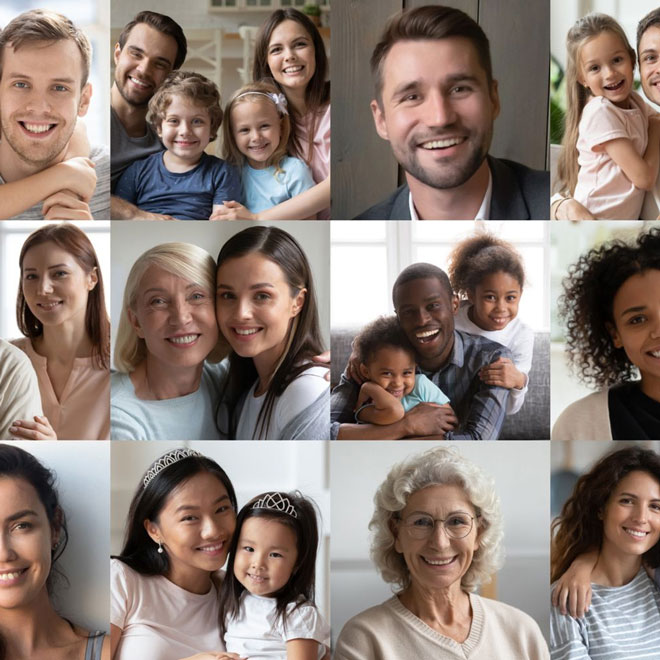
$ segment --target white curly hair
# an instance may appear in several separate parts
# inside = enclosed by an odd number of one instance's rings
[[[463,489],[478,516],[479,547],[474,554],[472,562],[461,581],[462,588],[467,591],[474,591],[481,585],[490,581],[490,576],[503,565],[503,524],[499,498],[495,491],[494,480],[477,466],[465,458],[453,447],[436,447],[421,453],[416,454],[393,466],[384,482],[379,487],[374,497],[375,509],[368,528],[372,531],[371,558],[385,581],[404,589],[410,585],[410,573],[402,554],[396,551],[393,523],[398,513],[404,509],[410,496],[417,491],[433,485],[457,485]]]

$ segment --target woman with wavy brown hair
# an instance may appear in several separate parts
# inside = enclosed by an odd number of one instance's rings
[[[109,361],[110,357],[110,323],[106,309],[102,276],[97,256],[90,240],[82,230],[70,223],[46,225],[33,232],[24,243],[19,256],[21,274],[17,302],[17,324],[25,337],[12,342],[26,353],[37,374],[44,415],[33,420],[17,420],[9,431],[13,436],[26,439],[50,439],[85,440],[109,439],[110,423],[109,405],[110,387]]]
[[[576,618],[553,608],[551,616],[551,647],[553,660],[616,658],[628,659],[660,657],[660,599],[658,567],[660,563],[660,455],[653,451],[633,446],[608,454],[578,480],[572,493],[552,526],[551,578],[553,582],[561,579],[574,562],[583,562],[591,557],[588,575],[591,586],[591,606],[583,618]],[[656,584],[649,578],[655,574]]]

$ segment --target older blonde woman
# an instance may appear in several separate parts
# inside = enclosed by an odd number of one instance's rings
[[[220,439],[221,435],[215,421],[220,386],[224,382],[226,365],[215,364],[225,351],[220,343],[215,314],[215,261],[204,249],[191,244],[177,242],[158,245],[141,255],[131,269],[126,284],[115,349],[114,359],[117,371],[111,376],[111,439],[151,440]]]
[[[494,657],[521,660],[541,660],[549,658],[548,648],[536,623],[526,614],[506,604],[483,598],[473,593],[501,564],[502,522],[499,501],[491,479],[452,448],[434,448],[395,465],[376,493],[374,513],[370,525],[373,534],[371,556],[384,580],[400,588],[392,598],[359,614],[348,622],[340,633],[334,657],[338,660],[416,660],[423,658],[461,659]]]

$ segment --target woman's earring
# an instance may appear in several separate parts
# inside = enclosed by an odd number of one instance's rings
[[[158,543],[157,553],[162,554],[163,552],[162,543],[160,540]]]

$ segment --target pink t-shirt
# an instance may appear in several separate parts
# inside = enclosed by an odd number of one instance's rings
[[[47,358],[36,353],[29,338],[23,338],[11,341],[28,356],[37,375],[38,382],[44,414],[48,419],[60,440],[110,440],[110,369],[100,369],[96,367],[92,358],[75,358],[73,368],[59,400],[56,395],[47,372]]]
[[[197,594],[189,592],[176,585],[163,576],[145,576],[138,573],[119,560],[111,559],[111,605],[110,622],[122,630],[121,638],[113,660],[177,660],[203,652],[223,652],[225,648],[219,632],[219,602],[217,590],[213,585],[207,594]]]
[[[331,124],[331,107],[329,103],[326,107],[322,108],[314,114],[309,113],[297,127],[297,132],[303,151],[300,158],[307,159],[311,128],[315,117],[317,121],[312,140],[313,146],[310,168],[315,183],[320,183],[328,177],[330,172]],[[317,219],[330,219],[330,208],[323,210],[317,214]]]
[[[631,109],[622,109],[603,97],[594,97],[588,102],[583,111],[579,126],[579,136],[577,141],[579,170],[577,183],[573,197],[589,210],[598,219],[639,219],[644,198],[645,191],[635,187],[603,148],[603,144],[616,138],[626,138],[631,141],[637,153],[641,156],[645,153],[648,142],[648,117],[652,112],[639,95],[633,92],[631,96]]]

